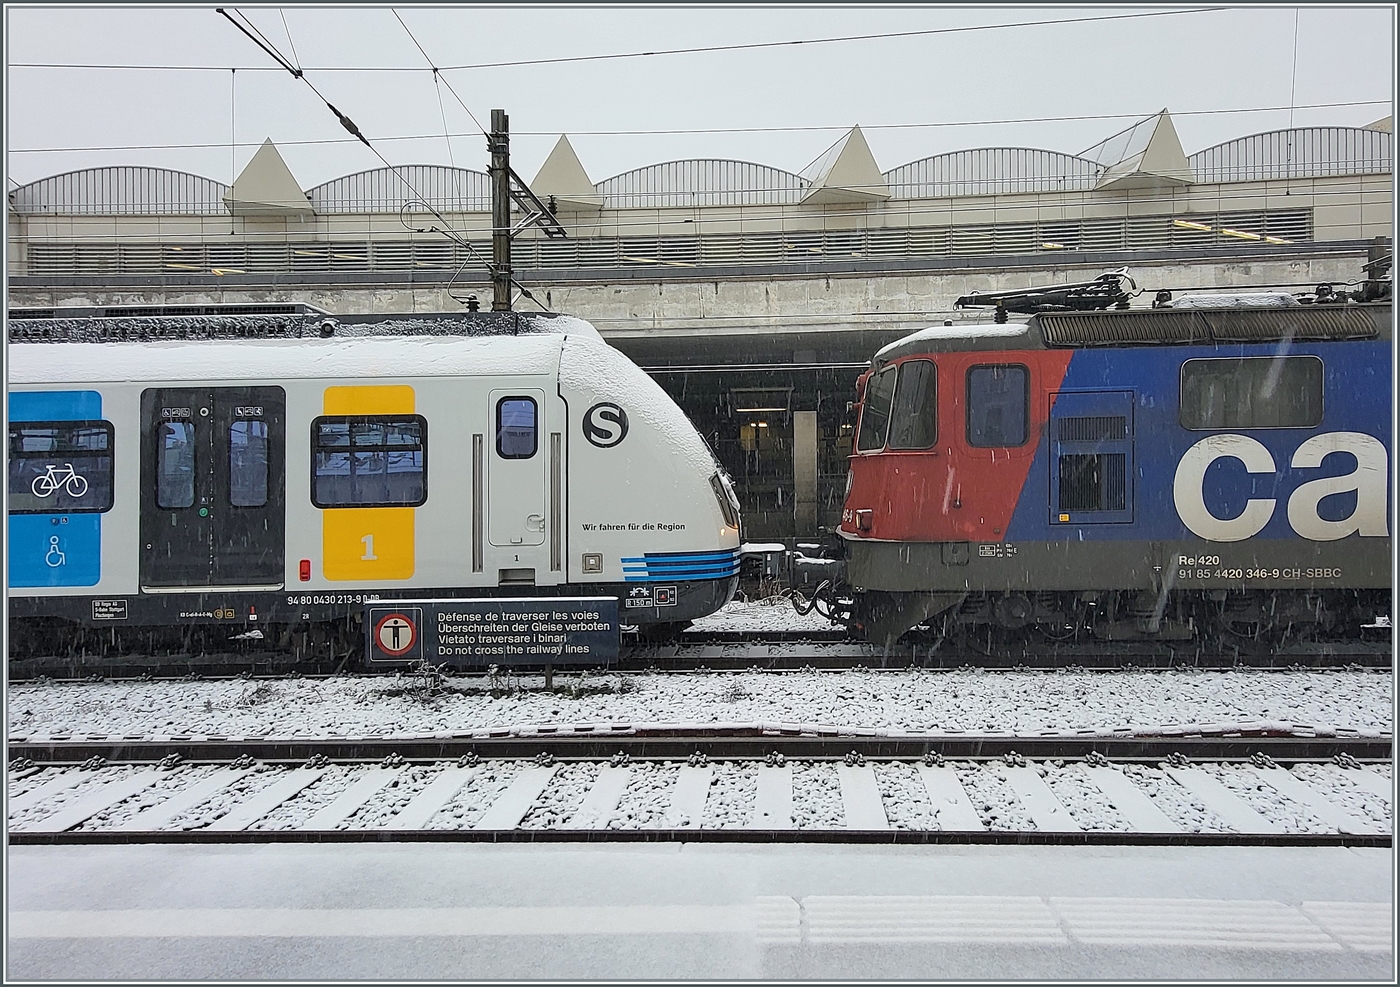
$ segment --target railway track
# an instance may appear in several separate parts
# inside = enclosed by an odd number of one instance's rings
[[[1281,732],[1250,737],[1099,735],[941,737],[854,731],[803,736],[761,726],[676,724],[557,732],[382,738],[82,738],[12,741],[9,746],[9,838],[11,843],[483,841],[644,841],[1318,845],[1391,846],[1390,735],[1314,737]]]
[[[772,668],[776,669],[880,667],[887,668],[920,667],[935,669],[977,667],[990,669],[1079,667],[1088,669],[1189,667],[1207,669],[1244,667],[1267,668],[1389,668],[1393,661],[1389,641],[1355,641],[1343,643],[1300,643],[1266,652],[1225,648],[1128,642],[1075,644],[1038,642],[991,650],[904,644],[889,650],[849,639],[844,631],[684,632],[673,644],[646,644],[625,640],[619,659],[607,667],[614,671]],[[249,674],[262,676],[327,675],[356,669],[355,656],[342,653],[308,657],[289,652],[251,648],[245,650],[180,654],[76,654],[9,657],[10,681],[50,679],[228,677]]]

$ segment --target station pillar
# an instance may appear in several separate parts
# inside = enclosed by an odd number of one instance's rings
[[[818,468],[818,432],[817,413],[813,411],[793,412],[793,444],[795,534],[799,539],[816,535],[818,508],[817,486]]]

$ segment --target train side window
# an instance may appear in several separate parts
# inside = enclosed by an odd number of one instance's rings
[[[420,416],[366,415],[362,416],[325,416],[316,418],[312,424],[312,451],[313,455],[312,502],[318,508],[399,506],[419,506],[426,502],[426,420]]]
[[[1025,365],[982,365],[972,367],[967,373],[967,440],[970,446],[999,448],[1020,446],[1026,442],[1028,429],[1029,373]]]
[[[856,449],[862,452],[877,451],[884,447],[889,424],[897,368],[890,367],[871,378],[867,384]]]
[[[189,421],[165,421],[158,424],[157,447],[157,506],[166,509],[179,509],[191,507],[194,502],[195,474],[195,424]]]
[[[269,466],[268,459],[268,424],[261,420],[236,420],[230,424],[229,439],[229,500],[233,507],[263,507],[267,502]]]
[[[538,448],[537,427],[537,406],[535,400],[529,397],[504,397],[497,402],[496,413],[496,445],[498,456],[507,459],[528,459],[534,456]]]
[[[8,429],[8,486],[10,514],[58,513],[102,513],[111,509],[113,502],[113,426],[107,421],[11,422]]]
[[[891,418],[888,445],[892,450],[922,450],[933,446],[937,436],[936,401],[936,372],[933,362],[926,360],[912,360],[900,364]]]
[[[1181,368],[1180,423],[1186,429],[1230,429],[1307,428],[1319,425],[1323,417],[1323,364],[1319,358],[1311,356],[1187,360]]]

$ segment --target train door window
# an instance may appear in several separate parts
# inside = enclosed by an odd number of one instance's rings
[[[157,506],[167,509],[187,508],[193,505],[195,496],[196,439],[194,422],[189,421],[164,421],[159,424],[157,431]]]
[[[269,466],[268,457],[268,425],[263,420],[235,420],[229,426],[229,502],[234,507],[261,507],[267,503]]]
[[[1187,429],[1229,429],[1308,428],[1319,425],[1323,417],[1323,364],[1316,356],[1187,360],[1181,368],[1180,423]]]
[[[937,436],[936,403],[936,372],[933,362],[926,360],[912,360],[899,364],[897,385],[893,402],[888,444],[891,450],[922,450],[933,446]]]
[[[50,513],[100,513],[108,511],[113,503],[113,425],[104,421],[68,421],[11,423],[8,432],[9,449],[8,470],[9,514]]]
[[[897,368],[890,367],[871,378],[867,384],[857,444],[858,452],[878,451],[884,447],[888,430]]]
[[[535,400],[529,397],[506,397],[499,400],[496,407],[496,441],[498,456],[507,459],[527,459],[534,456],[538,448],[537,425],[537,406]]]
[[[419,506],[426,502],[426,420],[420,416],[325,416],[314,419],[312,427],[313,456],[312,501],[317,508],[392,506]]]
[[[972,367],[967,374],[967,441],[972,447],[1013,447],[1023,445],[1027,439],[1028,426],[1029,374],[1025,365],[985,365]]]

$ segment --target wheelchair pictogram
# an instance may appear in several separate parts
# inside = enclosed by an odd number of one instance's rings
[[[66,554],[60,548],[60,541],[59,536],[55,535],[50,537],[48,550],[44,557],[46,563],[49,567],[56,568],[62,566],[66,563]]]

